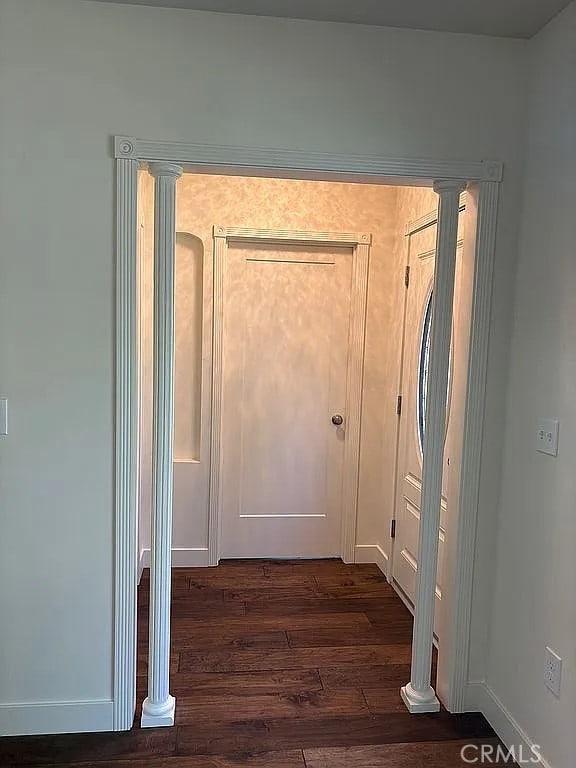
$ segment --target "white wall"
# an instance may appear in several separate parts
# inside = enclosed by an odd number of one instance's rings
[[[528,43],[503,39],[177,11],[66,0],[0,0],[0,390],[10,398],[11,436],[0,441],[0,614],[3,618],[0,695],[6,703],[107,700],[111,697],[113,441],[113,167],[110,136],[129,133],[143,138],[299,148],[305,150],[474,159],[497,157],[507,164],[499,232],[486,425],[487,445],[483,466],[480,541],[487,549],[476,576],[474,669],[482,666],[491,559],[489,550],[498,489],[500,426],[503,411],[502,372],[506,360],[509,302],[516,245]]]
[[[574,726],[576,714],[576,560],[574,553],[576,534],[576,348],[576,2],[534,39],[534,74],[520,256],[518,266],[508,396],[500,526],[498,532],[498,558],[488,676],[489,686],[533,742],[541,745],[544,755],[554,768],[571,768],[574,764]],[[533,444],[537,420],[539,416],[560,418],[560,450],[557,459],[537,453]],[[564,658],[561,698],[557,699],[543,686],[544,649],[548,644]]]

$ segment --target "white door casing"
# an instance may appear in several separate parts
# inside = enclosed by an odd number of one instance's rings
[[[220,556],[340,556],[352,562],[355,541],[362,377],[370,235],[361,234],[227,228],[215,226],[215,277],[210,546],[211,562],[215,564]],[[302,335],[293,335],[298,323],[319,349],[302,346]],[[341,412],[344,418],[343,428],[334,427],[329,418]],[[259,356],[268,352],[268,365],[262,376]],[[275,298],[273,274],[281,286]],[[282,339],[282,345],[272,361],[273,348]],[[299,294],[297,305],[289,300],[296,290]],[[257,304],[265,322],[258,322]],[[281,364],[291,366],[291,372],[282,371]],[[273,402],[274,387],[281,397]],[[297,392],[303,386],[316,392]],[[323,404],[313,401],[326,396]]]
[[[454,547],[446,587],[454,595],[444,619],[443,642],[439,652],[439,685],[444,691],[444,700],[451,712],[466,710],[467,676],[470,641],[470,625],[482,439],[485,402],[489,331],[499,194],[503,164],[493,160],[465,161],[312,153],[290,150],[213,146],[148,140],[116,135],[113,150],[116,166],[116,345],[114,572],[114,730],[126,730],[132,726],[135,708],[136,650],[137,502],[136,469],[138,425],[136,288],[137,170],[142,163],[161,161],[182,164],[187,171],[209,166],[226,173],[226,168],[252,175],[267,173],[338,180],[395,183],[399,180],[460,180],[468,182],[474,199],[475,233],[471,267],[473,274],[465,414],[463,427],[457,527],[453,533]],[[434,548],[438,532],[428,531]]]

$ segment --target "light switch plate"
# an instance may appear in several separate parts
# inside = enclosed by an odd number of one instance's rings
[[[8,433],[8,405],[7,398],[0,398],[0,436],[6,436]]]
[[[554,456],[558,456],[559,421],[554,419],[540,419],[537,429],[536,442],[537,451]]]

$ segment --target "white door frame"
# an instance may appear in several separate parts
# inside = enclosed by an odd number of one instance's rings
[[[126,730],[132,726],[135,711],[136,655],[137,507],[138,408],[137,333],[137,172],[140,166],[152,162],[175,163],[190,171],[201,169],[222,173],[228,172],[343,181],[398,183],[447,180],[467,182],[478,215],[474,251],[474,286],[471,313],[467,391],[463,435],[460,491],[457,503],[457,525],[454,533],[455,551],[446,580],[451,597],[440,653],[441,679],[439,683],[445,705],[453,712],[464,711],[468,666],[474,553],[478,504],[492,285],[499,189],[502,178],[502,163],[495,161],[458,161],[400,158],[358,155],[308,153],[299,151],[201,145],[143,140],[119,136],[113,141],[116,166],[116,358],[114,597],[114,730]],[[437,531],[430,531],[430,540],[437,541]],[[434,451],[443,450],[439,442]]]
[[[251,242],[310,245],[342,246],[352,250],[352,273],[345,410],[346,418],[346,436],[343,461],[342,516],[340,555],[345,562],[353,563],[356,532],[360,442],[360,431],[369,258],[371,235],[366,233],[320,232],[295,230],[257,229],[215,226],[213,230],[214,242],[214,298],[211,436],[209,524],[209,565],[217,565],[219,560],[222,515],[221,492],[222,459],[221,452],[223,381],[223,316],[225,303],[224,279],[227,248],[230,243]]]

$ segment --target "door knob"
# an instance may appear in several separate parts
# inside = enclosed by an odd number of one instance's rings
[[[343,419],[342,415],[338,414],[334,414],[331,419],[332,423],[336,426],[340,426],[342,425],[344,420]]]

